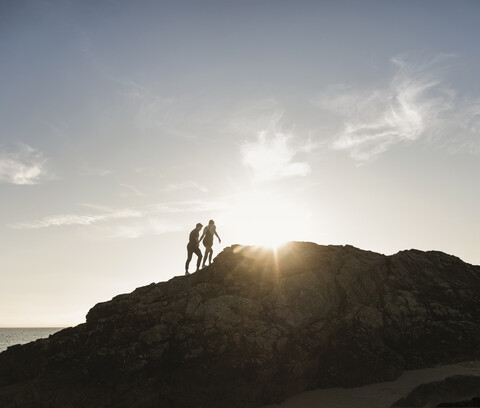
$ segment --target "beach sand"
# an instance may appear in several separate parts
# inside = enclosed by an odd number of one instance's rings
[[[376,383],[354,388],[338,388],[320,389],[303,393],[290,398],[281,404],[265,406],[261,408],[321,408],[319,407],[349,408],[353,407],[360,408],[385,408],[390,406],[401,398],[405,396],[416,387],[421,384],[441,380],[447,377],[460,374],[467,375],[480,375],[480,361],[470,361],[460,363],[416,370],[405,370],[397,380],[388,382]]]

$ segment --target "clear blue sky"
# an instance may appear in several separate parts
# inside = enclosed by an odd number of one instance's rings
[[[223,244],[214,243],[215,253],[230,244],[271,244],[286,240],[306,240],[324,244],[348,244],[388,254],[411,248],[443,251],[480,265],[480,83],[477,76],[480,71],[480,1],[116,1],[4,1],[0,3],[0,276],[0,326],[61,326],[81,323],[90,306],[137,287],[183,274],[187,236],[196,223],[215,219]]]

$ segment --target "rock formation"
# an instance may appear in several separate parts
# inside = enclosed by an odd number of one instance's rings
[[[0,407],[130,407],[223,407],[256,407],[280,401],[291,395],[319,387],[350,386],[395,379],[403,370],[480,358],[480,267],[467,264],[455,257],[439,252],[403,251],[390,257],[346,246],[321,246],[311,243],[290,243],[277,252],[253,247],[231,246],[219,254],[212,265],[190,276],[174,278],[167,282],[149,285],[95,306],[88,313],[86,323],[23,346],[13,346],[0,355]]]
[[[450,407],[480,407],[480,401],[480,376],[468,375],[455,375],[447,378],[441,381],[436,381],[420,385],[413,390],[405,397],[393,404],[392,407],[423,407],[427,406]]]

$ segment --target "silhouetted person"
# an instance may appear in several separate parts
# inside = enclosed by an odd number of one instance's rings
[[[213,238],[215,234],[221,244],[221,240],[216,231],[216,227],[214,221],[210,219],[208,227],[206,226],[200,239],[200,242],[203,238],[203,244],[206,248],[203,260],[203,264],[202,267],[205,266],[206,260],[207,262],[207,255],[209,259],[209,265],[211,264],[213,252],[212,245],[213,247]]]
[[[197,272],[200,268],[201,261],[202,259],[202,255],[201,251],[199,247],[199,234],[201,229],[203,225],[201,223],[197,223],[195,228],[190,233],[189,238],[189,242],[187,245],[187,258],[185,266],[185,275],[189,275],[188,268],[189,268],[189,264],[192,258],[194,252],[197,256]]]

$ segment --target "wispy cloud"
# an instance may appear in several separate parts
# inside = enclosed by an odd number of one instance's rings
[[[359,161],[365,161],[385,151],[397,143],[413,141],[422,138],[438,143],[446,136],[445,129],[450,123],[456,126],[467,125],[471,128],[480,125],[478,111],[471,102],[459,99],[456,91],[444,83],[443,78],[447,66],[446,61],[452,56],[440,55],[417,64],[401,58],[391,59],[397,70],[391,80],[368,90],[358,90],[346,87],[334,89],[322,98],[319,105],[334,111],[344,119],[343,129],[336,135],[332,144],[332,148],[347,150],[351,157]]]
[[[124,209],[100,214],[63,214],[51,216],[48,216],[36,221],[15,224],[11,227],[18,229],[36,229],[54,226],[89,225],[97,223],[127,218],[136,218],[141,217],[145,214],[139,210]]]
[[[20,185],[31,185],[39,183],[48,176],[46,165],[47,161],[43,154],[26,144],[19,143],[15,152],[10,152],[3,149],[0,152],[0,182],[3,182]]]
[[[98,211],[105,212],[113,212],[114,210],[109,207],[92,203],[88,203],[84,202],[86,203],[79,203],[80,206]]]
[[[129,90],[126,94],[127,100],[134,112],[133,123],[141,132],[158,134],[158,132],[174,137],[183,138],[189,140],[195,139],[206,132],[216,131],[221,127],[220,123],[223,119],[221,114],[198,96],[190,95],[188,98],[176,95],[175,97],[162,95],[155,93],[151,87],[146,87],[135,83],[131,83],[128,88]]]
[[[196,189],[200,191],[205,193],[208,192],[208,189],[197,182],[192,180],[181,182],[175,183],[171,183],[165,186],[164,191],[171,192],[169,191],[174,191],[186,189]]]
[[[99,176],[104,177],[113,174],[113,171],[107,169],[95,167],[90,164],[91,163],[85,162],[80,165],[79,171],[78,169],[78,174],[84,176]]]
[[[480,100],[470,100],[466,99],[458,102],[459,108],[452,112],[450,116],[444,119],[441,123],[442,132],[438,132],[434,140],[436,144],[452,153],[463,152],[467,151],[476,154],[480,154]]]
[[[161,97],[143,89],[137,86],[131,94],[131,96],[137,107],[137,111],[134,120],[135,125],[140,129],[143,130],[154,128],[162,128],[166,126],[166,124],[175,119],[174,100],[170,98]]]
[[[230,131],[242,137],[256,133],[260,129],[271,129],[278,128],[281,121],[284,115],[284,112],[279,103],[274,99],[269,99],[252,100],[246,104],[232,111],[227,118],[228,127]]]
[[[122,187],[123,187],[126,189],[132,194],[136,196],[145,196],[146,194],[136,187],[129,184],[123,183],[118,184]]]
[[[152,206],[152,212],[167,213],[173,213],[204,212],[220,210],[225,208],[225,203],[221,201],[194,200],[193,200],[188,201],[174,202],[155,204],[157,205]]]
[[[186,213],[197,213],[202,212],[217,211],[225,208],[226,204],[220,201],[191,200],[193,201],[168,202],[151,205],[142,209],[110,209],[106,207],[88,203],[80,204],[84,207],[99,211],[97,213],[81,214],[75,213],[61,214],[44,217],[38,220],[13,224],[10,227],[24,230],[63,226],[83,226],[87,227],[97,226],[100,224],[108,224],[102,229],[97,229],[102,236],[117,237],[138,237],[142,235],[148,235],[180,230],[179,226],[173,226],[159,218],[163,214]]]
[[[296,176],[305,176],[310,173],[310,164],[300,161],[295,161],[295,157],[300,153],[304,153],[309,151],[313,148],[310,142],[301,142],[291,134],[287,133],[275,127],[271,129],[259,132],[255,141],[246,142],[241,146],[242,160],[243,164],[253,170],[255,178],[260,181],[266,181]]]
[[[102,231],[99,235],[109,238],[118,238],[135,239],[151,235],[159,235],[171,232],[183,231],[182,227],[175,225],[173,225],[155,217],[150,217],[138,222],[133,222],[129,224],[124,224],[116,225]]]
[[[121,220],[104,225],[93,225],[87,232],[88,236],[95,238],[128,239],[137,239],[145,236],[158,235],[185,230],[185,225],[180,221],[175,221],[173,215],[177,214],[192,213],[199,213],[222,210],[228,205],[218,201],[210,201],[195,200],[188,201],[161,203],[150,206],[142,212],[142,216],[138,219]],[[168,215],[166,217],[161,215]]]

